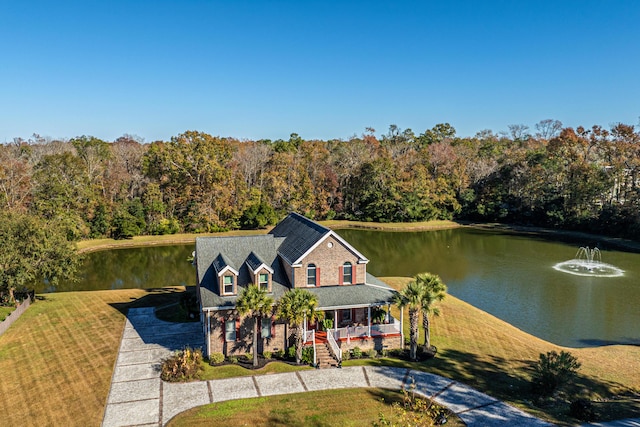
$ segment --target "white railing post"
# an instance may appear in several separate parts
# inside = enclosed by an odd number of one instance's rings
[[[316,351],[315,334],[315,330],[310,331],[312,332],[311,338],[313,342],[313,363],[314,367],[317,367]]]
[[[340,347],[338,346],[333,333],[329,332],[328,334],[327,332],[327,340],[329,344],[329,347],[334,357],[337,359],[338,363],[341,363],[342,357],[342,351]]]

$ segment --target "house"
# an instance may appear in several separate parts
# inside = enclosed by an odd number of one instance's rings
[[[401,322],[392,317],[390,311],[394,290],[367,272],[368,259],[332,230],[296,213],[291,213],[265,235],[230,237],[200,237],[196,239],[195,261],[197,274],[197,288],[207,355],[218,352],[227,356],[251,353],[253,320],[247,317],[241,318],[235,309],[235,302],[242,290],[252,284],[260,286],[276,301],[293,287],[306,289],[318,296],[319,310],[325,311],[325,319],[333,319],[333,325],[326,333],[331,352],[338,360],[342,350],[357,346],[364,350],[370,349],[399,348],[403,342]],[[290,345],[286,323],[272,318],[261,318],[258,326],[259,342],[258,352],[284,350]],[[306,322],[304,334],[305,340],[312,345],[320,326]]]

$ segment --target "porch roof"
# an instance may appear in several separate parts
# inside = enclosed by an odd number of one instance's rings
[[[319,305],[318,309],[325,310],[343,307],[368,306],[386,305],[392,302],[393,296],[396,292],[395,290],[369,273],[367,273],[366,284],[361,284],[341,286],[326,286],[307,289],[318,297]]]

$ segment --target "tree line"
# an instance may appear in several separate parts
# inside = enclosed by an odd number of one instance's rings
[[[461,219],[505,222],[580,230],[603,228],[612,235],[640,236],[639,219],[637,214],[640,161],[640,131],[629,125],[615,124],[608,130],[599,126],[572,129],[555,120],[545,120],[535,125],[535,134],[523,125],[511,125],[508,132],[481,131],[473,137],[459,138],[451,124],[439,124],[421,134],[391,125],[387,133],[377,137],[373,128],[346,140],[305,140],[295,133],[287,140],[238,140],[189,130],[168,140],[145,144],[128,134],[110,143],[87,135],[65,141],[49,140],[39,137],[0,145],[0,204],[3,212],[22,213],[58,223],[70,240],[106,237],[124,238],[142,234],[163,234],[179,232],[205,232],[266,226],[292,210],[318,220],[335,218],[386,222]]]
[[[272,224],[289,211],[297,211],[317,220],[335,219],[388,222],[406,222],[439,219],[457,219],[504,222],[576,230],[599,230],[611,235],[640,238],[640,129],[619,122],[606,129],[600,126],[570,128],[555,120],[542,120],[532,130],[523,125],[511,125],[507,132],[482,131],[471,137],[459,137],[450,123],[439,124],[419,134],[392,124],[386,133],[377,136],[373,128],[347,139],[306,140],[293,132],[287,140],[242,140],[189,130],[166,141],[146,143],[128,134],[109,142],[88,135],[65,140],[52,140],[35,135],[27,140],[19,139],[0,145],[0,209],[3,226],[30,217],[49,233],[60,232],[67,241],[101,237],[128,238],[135,235],[217,231],[244,228],[257,228]]]

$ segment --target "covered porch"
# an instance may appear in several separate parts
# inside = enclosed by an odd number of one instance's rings
[[[402,311],[399,319],[395,319],[390,312],[390,304],[385,305],[345,306],[323,310],[325,319],[315,323],[305,322],[304,337],[310,339],[309,331],[324,331],[338,343],[344,342],[348,343],[352,340],[372,338],[380,338],[396,336],[402,337]]]

